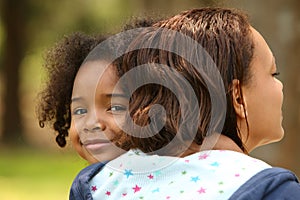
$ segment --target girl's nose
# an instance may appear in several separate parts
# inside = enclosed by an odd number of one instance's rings
[[[88,117],[84,126],[84,130],[85,132],[89,131],[91,132],[100,131],[104,131],[105,127],[103,123],[100,123],[97,119],[95,115]]]

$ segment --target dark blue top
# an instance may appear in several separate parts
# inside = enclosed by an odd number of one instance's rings
[[[233,194],[229,200],[257,200],[261,199],[268,200],[300,200],[300,185],[298,181],[296,176],[292,172],[285,169],[279,168],[271,168],[263,170],[255,175],[244,184]]]
[[[89,166],[80,171],[78,175],[76,177],[72,184],[69,197],[70,200],[93,200],[91,192],[90,194],[89,182],[102,168],[106,163],[97,163]]]
[[[266,169],[260,172],[255,175],[239,188],[228,200],[258,200],[262,199],[267,200],[300,200],[300,185],[296,176],[291,171],[281,168],[277,168],[275,167]],[[93,200],[92,195],[90,191],[89,185],[89,181],[98,173],[105,164],[106,163],[96,163],[85,168],[77,175],[71,187],[69,199],[72,200]]]

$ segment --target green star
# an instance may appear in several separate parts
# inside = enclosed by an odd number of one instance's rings
[[[119,183],[118,180],[114,181],[113,185],[114,184],[116,187]]]

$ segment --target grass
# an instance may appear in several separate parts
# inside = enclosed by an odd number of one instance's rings
[[[88,164],[83,160],[73,152],[48,152],[40,150],[28,149],[9,150],[5,149],[6,150],[0,149],[0,199],[3,200],[59,200],[64,200],[68,199],[69,191],[72,181],[78,172]]]

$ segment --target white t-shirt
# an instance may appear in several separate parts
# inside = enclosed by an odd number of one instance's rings
[[[90,189],[94,199],[111,199],[115,200],[130,199],[156,200],[165,199],[176,200],[209,199],[215,200],[224,199],[228,199],[235,191],[255,174],[271,166],[260,160],[251,157],[241,153],[225,150],[214,150],[202,151],[183,158],[152,155],[148,155],[136,150],[132,150],[109,162],[90,182]]]

